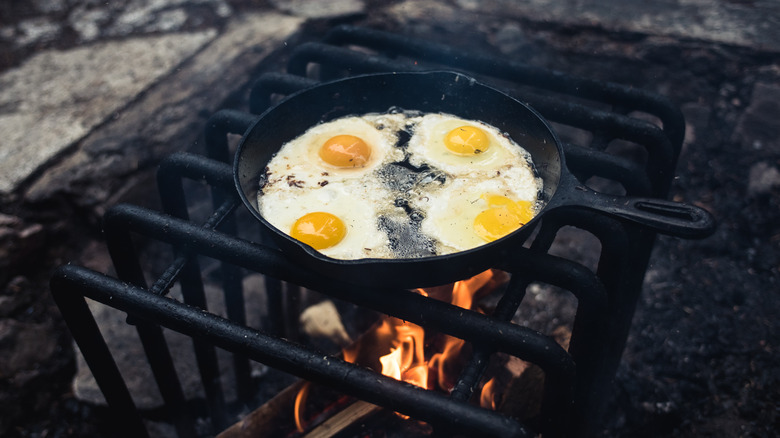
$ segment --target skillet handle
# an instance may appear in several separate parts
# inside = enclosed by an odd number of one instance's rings
[[[609,195],[587,190],[587,202],[580,205],[611,214],[651,228],[660,233],[684,238],[699,239],[707,237],[715,231],[716,223],[713,217],[707,210],[693,205],[660,199]]]

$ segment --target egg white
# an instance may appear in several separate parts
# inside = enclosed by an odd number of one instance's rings
[[[522,172],[509,172],[502,178],[485,178],[478,181],[474,179],[456,179],[434,190],[419,195],[413,199],[414,205],[423,211],[425,217],[421,224],[422,233],[438,241],[437,254],[446,254],[471,249],[488,243],[474,231],[474,219],[483,211],[489,207],[482,195],[491,194],[504,196],[514,201],[529,201],[535,204],[537,196],[537,183],[532,175],[522,175]]]
[[[276,228],[289,235],[294,222],[307,213],[321,211],[333,214],[345,222],[347,233],[343,240],[332,247],[320,250],[323,254],[337,259],[396,258],[400,252],[391,249],[388,231],[380,226],[380,218],[403,221],[408,211],[395,205],[395,200],[402,199],[423,221],[413,225],[424,237],[419,241],[436,240],[436,254],[445,254],[470,249],[487,243],[475,233],[473,225],[475,217],[488,207],[482,196],[486,194],[501,195],[516,201],[522,200],[535,202],[543,184],[531,167],[529,154],[495,128],[477,121],[466,120],[444,114],[386,113],[349,117],[318,125],[283,146],[270,162],[258,198],[259,212]],[[344,134],[359,136],[371,146],[372,153],[364,168],[339,168],[324,162],[319,156],[319,147],[331,137]],[[485,152],[469,157],[457,155],[447,149],[443,141],[449,131],[463,125],[479,126],[488,136],[491,144]],[[376,172],[387,164],[402,162],[406,156],[413,167],[432,167],[432,171],[415,174],[418,178],[409,184],[394,184],[387,180],[387,172]],[[413,132],[406,147],[396,147],[401,130]],[[425,254],[427,250],[401,252]]]
[[[343,180],[322,187],[272,191],[259,196],[259,211],[274,227],[289,235],[293,225],[300,217],[312,212],[326,212],[335,215],[345,223],[346,235],[340,242],[331,247],[319,250],[322,254],[339,259],[382,258],[391,257],[388,236],[377,229],[380,206],[392,205],[392,194],[377,184],[369,184],[354,180]]]
[[[410,163],[417,166],[427,164],[454,175],[459,175],[476,170],[497,170],[505,167],[520,160],[527,160],[523,151],[496,128],[478,121],[462,119],[448,114],[426,114],[415,127],[414,133],[409,142],[408,151],[411,155]],[[449,132],[461,126],[472,126],[480,129],[488,135],[489,145],[487,149],[478,154],[466,156],[455,154],[446,147],[444,140]]]
[[[297,187],[312,187],[346,179],[362,178],[366,174],[371,172],[384,163],[403,159],[403,152],[394,147],[398,135],[390,129],[376,129],[381,125],[375,122],[376,117],[348,117],[327,122],[313,127],[300,136],[283,145],[268,164],[266,183],[263,190],[270,190],[277,185],[293,185]],[[371,153],[365,165],[361,167],[349,168],[341,168],[325,162],[319,155],[319,149],[329,139],[338,135],[353,135],[359,137],[371,147]]]

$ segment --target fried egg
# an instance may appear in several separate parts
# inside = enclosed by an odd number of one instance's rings
[[[379,184],[368,184],[354,180],[345,180],[315,188],[296,188],[296,190],[277,190],[266,193],[259,197],[259,210],[263,217],[279,230],[307,244],[327,256],[339,259],[380,258],[391,258],[388,236],[377,229],[381,206],[392,205],[391,193],[385,190]]]
[[[477,170],[498,170],[528,158],[521,149],[496,128],[481,122],[463,119],[447,114],[427,114],[421,118],[414,130],[414,134],[409,141],[408,151],[411,155],[410,163],[416,166],[427,164],[453,175],[460,175]]]
[[[451,115],[388,111],[388,113],[348,117],[317,125],[283,146],[267,165],[258,195],[259,212],[276,228],[327,256],[340,259],[381,258],[411,258],[445,254],[471,249],[507,235],[532,219],[539,209],[537,198],[542,183],[533,170],[529,154],[496,128],[477,121],[461,119]]]
[[[423,195],[413,200],[425,213],[425,218],[421,224],[421,232],[438,242],[437,253],[444,254],[475,248],[503,237],[513,232],[528,222],[536,215],[538,207],[536,199],[536,183],[532,179],[528,185],[514,184],[504,179],[485,179],[478,181],[462,178],[440,188],[434,196]]]
[[[288,185],[300,188],[320,186],[336,181],[347,179],[360,178],[385,163],[401,160],[404,153],[393,146],[397,140],[397,135],[393,129],[385,129],[383,122],[386,118],[376,115],[367,115],[362,117],[347,117],[316,125],[298,137],[282,146],[270,162],[266,171],[263,190],[270,190],[277,185]]]

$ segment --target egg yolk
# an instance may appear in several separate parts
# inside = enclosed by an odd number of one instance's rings
[[[457,155],[466,156],[473,156],[485,152],[489,146],[489,138],[487,134],[479,128],[472,126],[464,125],[450,131],[444,138],[444,143],[448,150]]]
[[[371,154],[371,148],[365,141],[358,137],[351,135],[337,135],[327,140],[322,146],[319,151],[319,156],[327,163],[337,167],[347,168],[352,167],[363,167],[367,162]]]
[[[324,212],[313,212],[305,215],[298,219],[293,225],[290,234],[292,237],[309,245],[318,250],[331,247],[339,243],[344,237],[346,233],[346,228],[342,220],[332,214]]]
[[[478,236],[487,242],[491,242],[505,236],[519,228],[531,220],[534,216],[531,201],[514,201],[502,195],[485,194],[481,196],[488,203],[488,208],[477,215],[473,223],[474,230]]]

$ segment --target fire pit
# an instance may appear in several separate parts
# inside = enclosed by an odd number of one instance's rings
[[[360,73],[450,68],[473,76],[529,103],[560,131],[581,132],[562,145],[571,172],[581,181],[605,193],[663,199],[669,189],[685,131],[681,113],[663,97],[619,85],[588,80],[369,29],[342,27],[334,29],[322,43],[305,43],[293,51],[286,74],[269,73],[259,78],[251,94],[251,114],[226,109],[213,116],[206,127],[208,157],[179,153],[168,158],[157,173],[163,212],[127,205],[118,205],[104,216],[107,244],[119,278],[113,278],[71,265],[60,268],[52,280],[52,290],[60,310],[118,421],[119,429],[134,437],[148,434],[83,298],[87,297],[128,313],[128,322],[136,325],[165,404],[180,436],[195,436],[194,417],[180,385],[160,326],[192,336],[213,432],[223,431],[236,420],[232,400],[227,400],[220,382],[214,346],[233,352],[237,399],[246,405],[255,391],[248,361],[254,360],[431,425],[435,433],[480,436],[561,436],[588,435],[601,412],[623,349],[655,236],[654,231],[599,212],[576,209],[555,210],[545,215],[530,244],[516,249],[495,267],[512,274],[508,284],[495,290],[499,295],[489,314],[477,313],[461,301],[441,301],[412,290],[390,289],[381,283],[369,288],[306,269],[250,226],[237,223],[235,210],[241,203],[233,186],[229,134],[242,135],[278,94],[284,95],[328,80]],[[299,285],[390,317],[398,332],[404,320],[452,339],[471,350],[462,356],[464,365],[446,390],[428,390],[393,378],[279,337],[284,331],[281,320],[271,320],[263,332],[246,327],[241,281],[246,269],[266,275],[269,315],[284,315],[283,282]],[[544,374],[539,413],[521,420],[480,406],[479,393],[484,387],[485,370],[496,355],[517,358],[540,367]],[[510,322],[530,286],[539,283],[557,287],[577,298],[577,308],[566,347],[549,335]],[[134,247],[135,235],[173,246],[177,259],[149,286]],[[592,267],[551,248],[564,227],[574,227],[595,236],[601,249]],[[206,312],[199,255],[219,260],[228,319]],[[185,179],[204,180],[212,190],[213,214],[201,225],[189,220],[189,203],[182,186]],[[174,282],[181,284],[184,304],[164,297]]]

